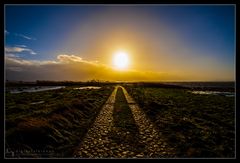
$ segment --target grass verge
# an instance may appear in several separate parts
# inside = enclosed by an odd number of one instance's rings
[[[6,103],[5,112],[6,116],[5,121],[5,157],[72,157],[73,148],[80,143],[88,129],[93,123],[100,110],[110,95],[113,90],[113,87],[104,86],[100,89],[94,90],[74,90],[71,86],[63,89],[40,92],[14,94],[6,93]],[[44,101],[41,103],[34,103],[39,101]]]

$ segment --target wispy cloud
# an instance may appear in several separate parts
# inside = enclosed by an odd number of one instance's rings
[[[7,36],[9,33],[6,29],[4,32]]]
[[[82,62],[83,61],[82,58],[75,55],[71,55],[61,54],[62,55],[58,55],[57,58],[60,62]]]
[[[33,55],[34,55],[38,54],[31,49],[25,47],[27,46],[23,47],[20,47],[16,46],[14,47],[5,47],[5,52],[8,53],[20,53],[25,51],[28,52]]]
[[[11,53],[6,53],[5,56],[11,58],[19,58],[19,56],[15,54]]]
[[[21,34],[16,33],[13,35],[20,37],[21,37],[28,40],[36,40],[36,38],[28,36]]]
[[[15,46],[24,48],[28,47],[25,45],[15,45]]]
[[[76,55],[63,54],[59,54],[57,57],[58,62],[61,63],[72,63],[79,62],[83,63],[90,64],[97,66],[101,66],[100,65],[104,67],[105,65],[98,63],[98,61],[91,61],[85,60],[80,57]]]
[[[13,35],[17,36],[17,37],[21,37],[21,38],[27,39],[27,40],[36,40],[36,38],[33,37],[27,36],[23,34],[19,34],[19,33],[13,33]],[[6,30],[4,30],[4,32],[6,35],[9,35],[10,34],[10,32]],[[12,34],[12,33],[11,33]]]

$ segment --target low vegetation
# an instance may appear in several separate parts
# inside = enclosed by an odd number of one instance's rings
[[[161,86],[157,87],[151,86],[132,84],[125,85],[125,87],[129,93],[136,101],[151,120],[163,134],[167,138],[168,144],[175,148],[178,157],[198,158],[206,158],[210,157],[215,158],[235,157],[235,98],[216,95],[208,95],[192,94],[189,89],[179,88],[168,88]]]
[[[6,101],[5,104],[5,139],[6,157],[71,157],[73,148],[78,145],[86,133],[88,129],[93,123],[97,115],[109,96],[113,90],[113,86],[104,86],[100,89],[88,89],[78,90],[68,87],[62,89],[39,92],[14,94],[6,93],[5,96]]]
[[[86,134],[87,130],[91,127],[100,110],[110,95],[114,88],[111,83],[106,83],[101,85],[101,82],[93,85],[102,87],[99,89],[74,89],[76,83],[61,89],[39,92],[12,94],[9,92],[5,92],[5,149],[6,157],[49,157],[53,158],[72,157],[73,150],[80,144]],[[154,83],[122,83],[129,93],[135,100],[144,112],[166,139],[166,143],[176,151],[177,157],[188,158],[222,158],[235,157],[235,97],[228,97],[219,95],[203,94],[195,94],[191,93],[192,89],[186,87],[169,85]],[[113,120],[113,124],[110,136],[113,141],[117,144],[126,144],[130,150],[138,153],[144,151],[144,145],[139,143],[139,132],[128,104],[125,98],[122,88],[118,88],[116,96],[116,100],[114,104]],[[18,85],[13,86],[18,88]]]

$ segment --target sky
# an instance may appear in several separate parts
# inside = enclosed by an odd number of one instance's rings
[[[7,80],[20,80],[24,81],[49,80],[85,81],[94,79],[112,81],[235,81],[235,6],[233,5],[5,5],[5,27],[4,31],[5,41],[5,72]],[[125,51],[128,57],[129,63],[124,70],[115,68],[117,67],[113,63],[114,54],[118,51]]]

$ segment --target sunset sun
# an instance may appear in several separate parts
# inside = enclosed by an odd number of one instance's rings
[[[126,69],[128,67],[129,61],[128,53],[127,53],[123,51],[117,51],[119,52],[115,52],[113,58],[113,64],[116,69],[121,70]]]

